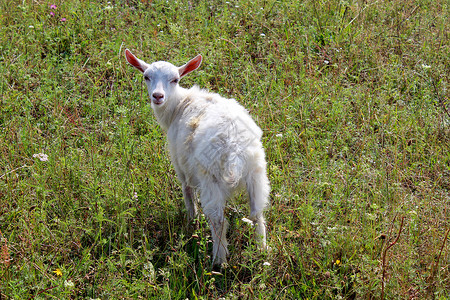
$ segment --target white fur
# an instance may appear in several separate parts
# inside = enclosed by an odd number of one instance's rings
[[[195,86],[187,90],[178,85],[179,79],[199,67],[202,59],[200,55],[178,68],[167,62],[155,62],[150,65],[138,59],[127,49],[125,53],[129,63],[143,72],[156,118],[161,126],[167,133],[171,159],[182,186],[185,203],[189,217],[192,218],[198,213],[195,201],[196,190],[199,194],[202,209],[210,224],[213,240],[213,262],[219,264],[225,263],[228,252],[226,238],[227,222],[224,216],[226,201],[239,189],[245,187],[248,193],[250,208],[250,218],[256,225],[257,238],[260,248],[266,249],[266,232],[263,211],[267,205],[270,188],[266,172],[265,154],[261,142],[262,131],[255,123],[246,110],[233,99],[226,99],[217,94],[210,93]]]

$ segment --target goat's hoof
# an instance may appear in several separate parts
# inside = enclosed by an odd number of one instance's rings
[[[261,252],[271,253],[272,252],[272,248],[270,246],[266,245],[261,245],[263,246],[258,246],[258,250]]]
[[[212,271],[214,272],[218,272],[219,273],[223,270],[228,268],[229,266],[227,262],[222,262],[224,263],[214,263],[212,267]]]

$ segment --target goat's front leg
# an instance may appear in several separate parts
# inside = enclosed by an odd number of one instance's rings
[[[185,205],[187,212],[189,220],[190,220],[194,219],[197,215],[197,208],[194,197],[194,193],[193,189],[189,186],[187,184],[183,183],[182,185],[184,201],[185,201]]]

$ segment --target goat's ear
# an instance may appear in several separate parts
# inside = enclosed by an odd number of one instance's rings
[[[142,72],[144,72],[148,67],[148,65],[143,61],[139,59],[135,56],[127,49],[125,51],[125,56],[129,64],[130,64]]]
[[[182,77],[195,70],[201,65],[202,60],[202,56],[199,54],[184,65],[180,67],[179,68],[179,76]]]

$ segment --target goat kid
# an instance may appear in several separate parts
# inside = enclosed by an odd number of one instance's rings
[[[252,119],[246,110],[233,99],[226,99],[217,94],[210,93],[195,86],[189,89],[182,88],[178,83],[182,77],[197,69],[202,61],[202,56],[198,55],[181,67],[177,67],[168,62],[160,61],[149,64],[139,59],[126,48],[125,55],[128,62],[143,73],[155,115],[160,125],[167,133],[171,160],[181,183],[186,208],[190,219],[196,216],[197,212],[195,197],[198,190],[202,208],[211,228],[213,241],[213,264],[224,264],[228,253],[226,235],[228,223],[224,215],[225,202],[239,189],[246,188],[249,198],[250,218],[256,226],[256,239],[260,248],[266,249],[266,230],[263,212],[268,203],[270,187],[266,172],[265,154],[261,141],[262,132]]]

